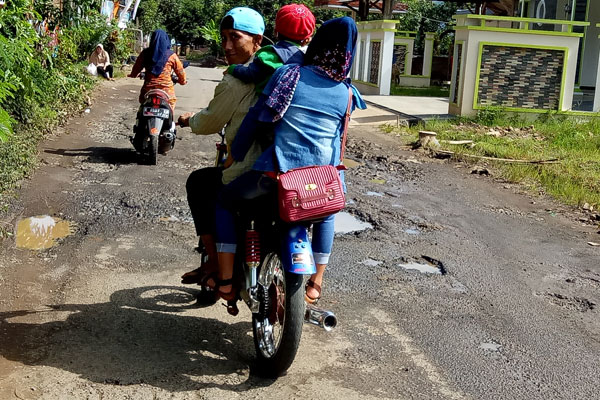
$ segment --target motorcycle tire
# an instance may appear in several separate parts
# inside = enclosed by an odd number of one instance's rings
[[[301,337],[304,320],[305,307],[303,287],[303,275],[293,274],[285,271],[279,255],[275,253],[271,253],[266,256],[261,268],[260,277],[267,276],[266,282],[259,278],[259,282],[265,290],[266,307],[262,307],[262,312],[253,314],[252,322],[254,342],[257,355],[257,374],[265,377],[274,378],[283,375],[291,365],[296,355]],[[262,273],[263,269],[268,272],[271,268],[272,273]]]
[[[150,141],[148,151],[148,164],[151,165],[155,165],[157,164],[158,144],[158,135],[151,135],[150,137]]]

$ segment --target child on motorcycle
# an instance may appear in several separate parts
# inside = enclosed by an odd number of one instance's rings
[[[187,83],[184,68],[179,58],[171,49],[171,43],[168,36],[164,31],[159,29],[153,32],[151,38],[150,46],[142,51],[136,60],[129,77],[135,78],[145,69],[144,85],[141,90],[139,100],[141,104],[144,100],[144,96],[150,89],[160,89],[166,92],[170,96],[169,103],[174,112],[176,101],[172,72],[177,76],[179,85],[184,85]]]
[[[316,20],[309,8],[302,4],[290,4],[281,7],[276,16],[275,27],[275,33],[278,40],[276,44],[262,47],[255,55],[253,62],[246,66],[233,64],[228,67],[225,73],[231,74],[245,83],[254,83],[256,92],[260,94],[275,70],[285,64],[297,64],[302,62],[303,54],[299,48],[307,45],[314,31]]]

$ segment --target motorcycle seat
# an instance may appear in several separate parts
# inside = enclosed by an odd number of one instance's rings
[[[146,99],[152,96],[156,96],[161,98],[168,102],[170,100],[170,96],[164,91],[160,89],[152,89],[145,93],[144,98]]]

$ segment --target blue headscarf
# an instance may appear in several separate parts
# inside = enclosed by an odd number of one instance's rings
[[[150,46],[146,49],[145,60],[145,65],[146,70],[157,76],[161,74],[169,58],[173,53],[171,50],[171,43],[169,38],[165,31],[158,29],[153,32],[151,37]]]
[[[331,78],[337,81],[342,81],[346,79],[352,65],[357,39],[357,28],[355,23],[350,17],[343,17],[330,20],[324,23],[317,31],[313,39],[309,44],[304,61],[304,65],[313,65],[322,71]]]
[[[345,81],[352,65],[357,39],[357,28],[354,20],[348,17],[343,17],[326,21],[317,31],[309,45],[305,56],[303,65],[308,66],[336,81],[340,82]],[[293,97],[300,75],[300,66],[295,66],[288,69],[280,79],[276,89],[271,93],[266,101],[266,105],[272,109],[275,113],[274,121],[281,119],[287,110]]]

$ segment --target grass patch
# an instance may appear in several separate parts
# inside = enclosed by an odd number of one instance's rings
[[[481,110],[476,118],[426,122],[426,130],[436,132],[442,149],[455,152],[455,158],[474,163],[484,163],[492,166],[498,170],[502,177],[509,181],[523,184],[535,190],[542,190],[567,204],[580,206],[587,203],[597,209],[600,205],[600,118],[581,118],[551,114],[543,114],[533,123],[517,116],[495,109]],[[473,159],[463,155],[468,155],[534,161],[558,159],[558,163],[548,164],[511,163],[505,162]],[[395,132],[408,136],[410,141],[417,141],[418,131],[423,130],[423,126],[409,128],[403,127],[395,128]],[[473,140],[473,145],[453,145],[443,142],[450,140]]]
[[[391,89],[391,95],[404,96],[410,96],[433,97],[449,97],[449,88],[434,86],[423,88],[392,86]]]
[[[36,156],[37,152],[37,145],[42,136],[41,132],[29,129],[19,130],[19,131],[8,140],[0,144],[0,212],[6,207],[6,203],[9,197],[13,197],[11,191],[20,179],[27,175],[35,167],[37,160]]]

